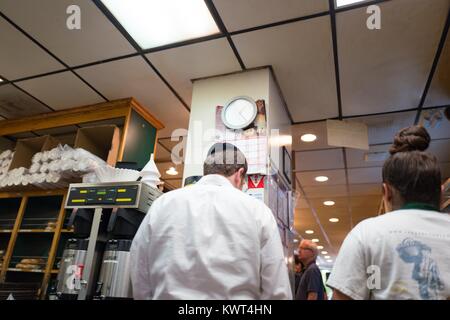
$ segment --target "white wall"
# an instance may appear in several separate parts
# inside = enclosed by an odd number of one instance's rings
[[[193,92],[186,153],[183,181],[186,177],[203,174],[203,162],[209,148],[214,142],[214,137],[204,137],[204,133],[209,129],[215,129],[215,117],[216,107],[220,105],[223,106],[233,98],[237,96],[248,96],[255,100],[264,99],[267,105],[270,98],[269,93],[269,89],[270,73],[269,69],[262,69],[245,72],[195,81],[193,87]]]
[[[269,101],[267,110],[268,114],[268,127],[270,135],[269,140],[270,147],[269,155],[273,163],[278,170],[282,171],[282,147],[277,143],[285,139],[277,139],[275,130],[279,129],[279,135],[284,137],[291,136],[291,124],[290,119],[286,110],[272,74],[270,74],[269,83]],[[291,144],[285,145],[285,147],[291,155]]]

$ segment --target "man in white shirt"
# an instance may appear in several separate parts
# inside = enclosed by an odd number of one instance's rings
[[[264,203],[249,196],[241,191],[247,170],[247,163],[241,151],[231,144],[216,144],[210,151],[204,165],[204,177],[194,185],[169,192],[156,200],[143,221],[133,241],[131,252],[133,295],[136,299],[292,299],[292,295],[280,238],[276,222],[270,210]]]

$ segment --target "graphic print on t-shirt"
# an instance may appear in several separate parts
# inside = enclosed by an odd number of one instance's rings
[[[419,241],[409,238],[405,238],[396,248],[397,251],[401,259],[405,262],[414,264],[413,268],[412,277],[419,285],[419,292],[422,299],[430,300],[431,299],[438,299],[439,297],[438,291],[444,290],[444,285],[439,276],[439,272],[437,264],[431,256],[432,251],[429,246]]]

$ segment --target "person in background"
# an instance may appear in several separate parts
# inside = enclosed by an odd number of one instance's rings
[[[247,162],[243,153],[234,145],[219,143],[211,148],[204,163],[204,176],[194,185],[169,192],[161,196],[154,202],[142,223],[133,241],[131,249],[131,275],[134,299],[189,299],[193,300],[216,299],[292,299],[292,293],[278,228],[271,210],[262,202],[242,192],[247,170]]]
[[[316,244],[310,240],[305,239],[300,242],[299,249],[299,258],[302,263],[304,267],[296,293],[295,300],[325,300],[325,290],[322,279],[321,273],[316,263],[316,259],[318,255],[318,249]]]
[[[333,290],[333,299],[447,299],[450,295],[450,215],[439,212],[441,197],[441,174],[437,158],[426,151],[431,139],[425,128],[413,125],[398,132],[390,149],[390,156],[385,162],[382,170],[384,202],[387,214],[362,221],[348,235],[342,245],[331,274],[327,283]]]
[[[300,260],[298,255],[296,255],[294,256],[295,262],[295,291],[293,292],[297,292],[298,286],[300,282],[301,276],[304,268],[302,263]]]

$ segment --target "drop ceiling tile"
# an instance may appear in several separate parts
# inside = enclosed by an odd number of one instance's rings
[[[419,0],[398,0],[389,1],[379,4],[382,14],[382,25],[380,30],[369,30],[366,26],[367,15],[366,8],[351,10],[337,14],[337,38],[341,79],[342,107],[344,116],[391,111],[412,108],[418,106],[428,77],[450,5],[448,0],[425,1]]]
[[[228,31],[234,31],[263,25],[276,22],[301,17],[329,10],[328,0],[264,0],[213,0],[214,3]]]
[[[76,71],[86,80],[109,99],[116,99],[130,97],[134,97],[154,115],[166,127],[158,134],[162,137],[166,137],[171,136],[172,130],[179,128],[187,128],[189,119],[189,113],[169,89],[154,72],[142,57],[132,57],[134,58],[125,59],[79,69]]]
[[[382,181],[382,168],[380,167],[376,167],[372,168],[361,168],[349,169],[348,172],[349,182],[350,184],[381,183]]]
[[[327,16],[256,31],[236,35],[232,37],[237,49],[247,68],[259,67],[268,65],[272,66],[294,121],[298,122],[336,117],[338,113],[332,44],[330,20]]]
[[[297,152],[295,158],[295,171],[304,171],[315,170],[340,169],[344,168],[343,154],[341,149],[332,149],[328,150],[307,151]]]
[[[48,72],[62,69],[65,67],[62,65],[11,25],[4,19],[0,17],[0,41],[1,45],[0,56],[0,73],[9,80],[13,80],[24,77]]]
[[[346,148],[347,164],[348,168],[369,167],[373,167],[377,166],[378,167],[383,166],[385,160],[390,156],[388,151],[391,144],[386,144],[384,145],[378,145],[370,146],[368,151],[364,150]],[[378,161],[375,159],[381,159]]]
[[[384,115],[376,115],[372,116],[360,117],[345,120],[352,122],[352,121],[365,123],[368,127],[369,144],[381,144],[383,143],[390,144],[393,142],[395,134],[400,130],[413,124],[416,116],[416,111],[410,112],[403,112]]]
[[[445,139],[447,140],[437,140],[431,141],[430,145],[427,151],[431,153],[437,157],[438,161],[443,162],[450,162],[450,139]]]
[[[346,185],[330,185],[326,186],[312,186],[304,187],[304,190],[306,194],[309,199],[316,198],[338,197],[343,197],[347,196],[347,189]]]
[[[294,125],[291,127],[291,131],[293,139],[292,146],[293,150],[298,151],[319,149],[330,148],[328,144],[327,137],[327,132],[326,121],[321,121],[319,122],[307,123]],[[305,134],[313,134],[317,136],[316,140],[312,142],[304,142],[299,138]]]
[[[136,51],[91,0],[38,0],[21,0],[19,6],[17,0],[2,0],[0,4],[0,10],[64,62],[72,66],[106,59],[131,53]],[[80,7],[81,29],[69,30],[66,23],[70,15],[65,12],[70,5],[76,5]]]
[[[346,184],[345,174],[345,170],[320,170],[322,171],[304,172],[297,172],[296,175],[300,182],[303,187],[315,186],[319,187]],[[326,176],[330,179],[325,182],[316,182],[314,178],[318,176]]]
[[[376,183],[372,184],[351,184],[349,185],[350,195],[353,196],[357,196],[376,195],[380,197],[381,197],[382,187],[380,183]]]
[[[425,102],[424,106],[427,107],[439,106],[446,105],[450,105],[450,35],[447,33],[447,38],[434,76],[428,93]]]
[[[149,54],[147,56],[152,63],[182,97],[186,103],[190,105],[192,97],[192,90],[193,86],[191,80],[204,77],[229,73],[242,70],[227,40],[224,38],[180,47]]]
[[[48,105],[57,110],[58,110],[103,102],[105,100],[73,74],[70,72],[65,72],[43,77],[23,81],[15,83],[20,87]]]
[[[423,110],[421,114],[421,118],[420,123],[424,125],[430,135],[431,139],[435,139],[450,138],[450,119],[447,119],[444,114],[444,108],[439,108],[437,109]],[[424,117],[425,117],[431,120],[424,121]],[[433,120],[438,119],[440,120]]]
[[[442,180],[445,181],[449,178],[450,178],[450,163],[448,162],[446,163],[440,163],[441,172]]]
[[[5,85],[0,85],[0,114],[5,117],[10,119],[13,118],[19,118],[31,115],[39,114],[51,111],[45,106],[28,95],[10,84]]]

